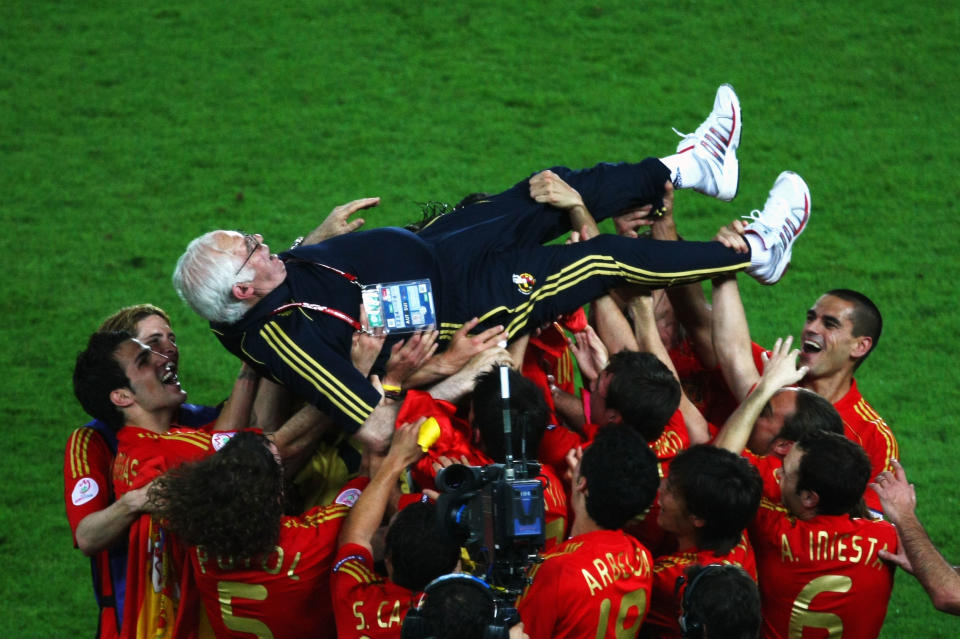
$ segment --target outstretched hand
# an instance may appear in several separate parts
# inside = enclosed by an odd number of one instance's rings
[[[327,239],[352,232],[363,226],[365,221],[362,217],[349,220],[350,216],[359,211],[377,206],[381,202],[379,197],[358,199],[336,207],[330,212],[325,220],[305,237],[303,243],[307,245],[317,243]]]
[[[447,349],[440,357],[445,358],[445,372],[449,375],[458,372],[472,358],[485,350],[506,344],[509,335],[502,326],[495,326],[473,336],[468,333],[480,322],[476,317],[467,322],[455,332]]]
[[[568,342],[580,368],[581,375],[590,381],[597,379],[601,371],[606,367],[609,356],[605,345],[592,327],[588,324],[584,330],[574,335],[575,340]]]
[[[369,375],[370,371],[378,356],[383,346],[386,336],[380,328],[370,331],[367,316],[364,306],[360,304],[359,321],[361,325],[361,330],[355,331],[352,337],[351,350],[351,360],[353,364],[365,377]]]
[[[917,500],[914,486],[908,482],[904,469],[897,460],[892,459],[891,464],[894,472],[886,471],[881,472],[869,486],[880,498],[884,514],[896,526],[904,516],[915,514]]]
[[[615,228],[617,233],[622,236],[634,238],[638,237],[637,229],[644,226],[666,223],[672,224],[674,197],[674,188],[672,182],[668,181],[664,183],[663,208],[654,212],[652,204],[648,204],[636,209],[629,210],[613,218]]]
[[[725,246],[733,249],[739,253],[750,253],[750,248],[744,236],[746,231],[747,225],[743,220],[738,219],[725,226],[720,228],[713,240],[719,242]]]
[[[433,356],[438,346],[437,340],[439,333],[435,330],[423,332],[417,332],[407,339],[398,342],[392,347],[390,356],[385,366],[384,385],[402,386],[407,378],[411,375]]]
[[[577,191],[551,170],[545,170],[531,177],[529,181],[530,197],[540,203],[548,204],[562,210],[567,210],[579,206],[585,206],[582,198]]]
[[[417,442],[420,428],[427,418],[423,417],[414,422],[403,424],[394,432],[390,448],[385,461],[395,462],[404,468],[414,463],[425,454]]]
[[[791,349],[793,341],[792,335],[785,338],[778,338],[769,354],[763,353],[761,357],[764,363],[764,372],[760,379],[760,383],[773,390],[796,384],[808,373],[808,366],[796,367],[799,349]]]

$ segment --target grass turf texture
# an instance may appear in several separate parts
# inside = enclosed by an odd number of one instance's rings
[[[416,216],[418,202],[502,189],[540,168],[562,163],[574,167],[671,153],[677,141],[669,126],[692,131],[708,112],[716,85],[731,81],[742,99],[745,120],[740,197],[729,205],[684,192],[677,197],[678,224],[686,237],[708,238],[720,224],[762,205],[773,179],[783,168],[800,172],[812,186],[813,216],[784,282],[768,289],[745,280],[742,287],[754,336],[762,344],[800,328],[805,309],[823,291],[836,286],[864,290],[881,306],[886,322],[883,340],[859,376],[861,390],[894,428],[930,534],[948,557],[960,562],[960,542],[954,525],[960,494],[955,467],[957,304],[950,271],[957,265],[957,39],[960,11],[955,3],[931,2],[905,7],[892,1],[811,4],[690,2],[455,3],[180,3],[11,2],[0,7],[0,209],[5,270],[12,284],[3,300],[2,362],[6,383],[0,406],[7,435],[0,514],[0,628],[17,637],[91,636],[96,628],[86,560],[71,545],[62,505],[62,454],[68,432],[87,419],[71,394],[73,357],[102,318],[122,305],[150,301],[170,310],[184,355],[182,378],[193,402],[216,403],[227,392],[237,367],[200,321],[177,300],[168,281],[174,261],[190,238],[215,227],[259,230],[278,248],[310,229],[335,205],[361,196],[382,195],[382,207],[367,214],[368,226],[402,223]],[[883,637],[957,636],[958,621],[935,612],[914,579],[900,573],[888,614]]]

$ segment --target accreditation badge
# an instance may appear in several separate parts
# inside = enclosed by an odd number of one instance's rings
[[[408,333],[434,328],[437,323],[430,279],[421,279],[398,282],[371,284],[362,288],[362,299],[370,329],[381,328],[387,333]]]

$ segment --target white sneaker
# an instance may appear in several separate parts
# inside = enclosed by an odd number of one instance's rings
[[[724,83],[718,88],[712,112],[693,134],[684,134],[674,128],[674,132],[684,138],[677,146],[677,153],[692,152],[700,165],[705,177],[693,189],[699,192],[726,201],[732,200],[738,192],[739,166],[736,153],[741,137],[742,124],[739,100],[732,86]]]
[[[745,234],[756,236],[762,248],[755,242],[750,242],[752,248],[751,265],[746,272],[764,284],[774,284],[781,278],[791,260],[792,245],[803,231],[810,217],[811,199],[808,186],[799,175],[791,171],[784,171],[776,179],[762,211],[755,210],[743,218],[751,220],[746,229]]]

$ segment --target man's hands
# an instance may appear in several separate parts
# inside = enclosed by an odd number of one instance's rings
[[[609,357],[606,347],[600,338],[591,326],[587,325],[584,330],[574,335],[575,340],[568,343],[576,359],[583,377],[592,382],[598,378],[601,371],[606,367]]]
[[[390,357],[386,364],[383,382],[385,386],[402,387],[407,379],[428,360],[433,356],[438,346],[437,342],[438,330],[429,331],[416,333],[406,340],[399,341],[392,347]]]
[[[881,558],[898,566],[910,574],[914,574],[914,568],[907,554],[899,529],[905,517],[914,519],[919,527],[915,514],[917,500],[914,486],[908,482],[904,470],[898,461],[894,459],[891,463],[894,472],[884,471],[877,476],[876,480],[868,485],[880,498],[885,517],[898,528],[898,551],[894,553],[882,548],[878,553]]]
[[[759,383],[772,394],[778,389],[796,384],[806,375],[809,367],[803,366],[798,369],[796,365],[799,349],[791,349],[793,340],[792,336],[777,339],[769,355],[763,352],[764,371]]]
[[[544,170],[529,179],[530,197],[539,203],[544,203],[563,210],[567,210],[577,207],[585,207],[583,200],[579,193],[558,176],[552,170]]]
[[[869,484],[870,488],[874,490],[880,498],[884,514],[894,525],[898,525],[905,516],[915,515],[917,501],[914,486],[908,482],[904,470],[898,461],[894,459],[891,463],[894,472],[884,471],[879,474],[874,482]]]
[[[395,432],[387,455],[384,464],[394,470],[398,468],[402,470],[419,460],[424,454],[417,442],[420,428],[427,418],[423,417],[415,422],[401,425]]]
[[[444,366],[446,374],[452,374],[457,372],[472,358],[479,353],[499,345],[505,345],[509,336],[503,326],[496,326],[474,335],[468,334],[479,322],[478,318],[473,318],[467,322],[455,332],[447,349],[442,355],[445,361]]]
[[[351,361],[360,373],[367,377],[383,346],[386,337],[381,328],[371,332],[369,328],[367,316],[364,306],[360,304],[359,321],[363,329],[353,333],[351,348]]]
[[[668,180],[664,185],[663,209],[653,212],[653,206],[649,204],[639,208],[631,210],[613,218],[616,233],[622,236],[634,238],[638,237],[637,229],[646,226],[653,226],[655,234],[658,227],[669,228],[672,232],[672,236],[664,237],[658,237],[654,239],[675,239],[675,227],[673,217],[674,189],[672,182]]]
[[[365,222],[364,218],[357,218],[353,220],[347,220],[350,216],[359,211],[377,206],[381,202],[379,197],[358,199],[334,208],[323,222],[306,236],[303,241],[304,245],[314,244],[330,238],[352,232],[362,227]]]
[[[750,248],[744,236],[746,231],[747,223],[742,220],[738,219],[725,226],[720,228],[714,239],[729,248],[734,249],[737,253],[746,254],[750,252]]]

